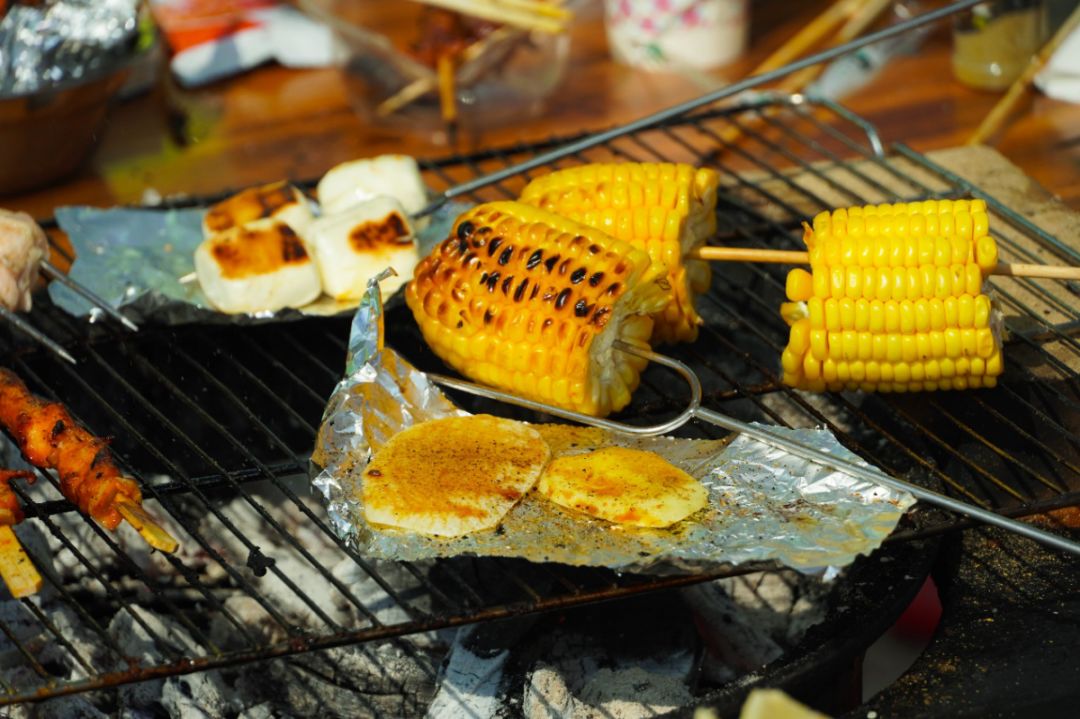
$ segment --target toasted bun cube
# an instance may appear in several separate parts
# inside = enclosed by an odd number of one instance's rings
[[[351,207],[376,197],[387,196],[396,199],[410,216],[418,212],[427,205],[427,194],[416,161],[411,157],[403,155],[384,155],[373,158],[351,161],[338,165],[326,173],[317,186],[317,196],[324,213],[328,215],[345,211]]]
[[[313,218],[309,203],[299,190],[283,181],[247,189],[210,207],[203,219],[203,237],[207,238],[215,234],[259,220],[272,218],[288,224],[295,233],[302,236]]]
[[[398,274],[383,281],[382,288],[388,297],[410,278],[419,259],[418,249],[404,209],[400,203],[390,197],[379,197],[355,206],[344,213],[322,217],[312,223],[308,235],[309,245],[318,265],[324,293],[340,300],[358,300],[363,295],[368,280],[389,266]]]
[[[197,276],[204,293],[214,307],[225,313],[251,313],[303,306],[315,300],[321,293],[318,271],[304,243],[288,224],[274,219],[263,219],[218,233],[203,241],[197,249],[194,257]]]

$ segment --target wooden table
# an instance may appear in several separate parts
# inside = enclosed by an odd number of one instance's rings
[[[433,157],[476,147],[609,127],[694,97],[704,90],[740,78],[828,4],[817,0],[797,3],[767,0],[753,3],[751,49],[740,61],[702,78],[647,73],[613,63],[609,55],[598,1],[588,5],[574,28],[571,71],[546,114],[535,120],[463,140],[453,149],[424,138],[365,126],[351,110],[343,77],[337,69],[289,70],[270,65],[199,90],[181,90],[165,79],[150,92],[116,106],[96,152],[79,175],[38,192],[0,198],[0,205],[44,217],[60,205],[81,203],[101,206],[139,202],[148,189],[162,195],[213,192],[281,178],[315,178],[340,161],[391,151]],[[871,83],[842,102],[878,126],[885,141],[902,141],[922,151],[962,144],[999,97],[970,89],[953,80],[950,69],[951,38],[943,25],[926,40],[917,55],[895,58]],[[1076,209],[1080,204],[1080,108],[1034,94],[1022,104],[1013,120],[992,142],[1027,174]]]

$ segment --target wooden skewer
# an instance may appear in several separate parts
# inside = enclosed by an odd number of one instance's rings
[[[1050,59],[1060,45],[1080,24],[1080,7],[1077,7],[1054,35],[1037,54],[1032,57],[1024,72],[1015,80],[1006,93],[994,106],[968,140],[969,145],[982,143],[997,132],[1001,127],[1016,104],[1021,98],[1034,78]]]
[[[730,247],[704,246],[690,253],[688,257],[709,261],[736,261],[785,264],[810,264],[809,253],[805,251],[793,251]],[[991,273],[995,275],[1072,280],[1080,280],[1080,267],[1033,264],[1009,263],[1000,262]]]
[[[124,501],[119,501],[116,505],[117,510],[125,520],[129,522],[132,526],[152,547],[166,553],[174,553],[179,547],[178,541],[159,525],[154,517],[141,506],[132,502]]]
[[[530,9],[526,10],[520,6],[524,0],[519,0],[517,6],[492,0],[416,0],[422,3],[494,22],[524,29],[556,34],[565,31],[567,18],[554,17],[536,9],[545,3],[532,3]]]
[[[0,575],[14,598],[21,598],[36,593],[42,587],[42,578],[27,555],[15,534],[11,526],[3,525],[0,529]]]
[[[449,53],[438,56],[437,71],[441,116],[447,132],[447,141],[451,146],[455,144],[457,119],[456,88],[455,76],[456,64],[453,57]]]

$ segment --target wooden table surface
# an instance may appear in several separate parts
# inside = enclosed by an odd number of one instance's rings
[[[695,78],[671,74],[651,74],[616,64],[610,59],[598,1],[587,5],[573,29],[571,69],[547,111],[537,119],[460,140],[454,149],[424,137],[366,126],[350,108],[345,81],[338,69],[288,70],[272,64],[201,89],[183,90],[164,79],[151,91],[117,105],[94,153],[79,174],[40,191],[0,198],[0,205],[45,217],[61,204],[108,205],[139,202],[148,189],[163,195],[212,192],[283,178],[315,178],[340,161],[392,151],[430,158],[484,146],[603,128],[643,116],[745,76],[755,65],[829,4],[815,0],[796,3],[765,0],[752,3],[751,42],[747,55],[723,69]],[[947,26],[941,25],[924,42],[916,54],[894,58],[866,87],[843,99],[844,104],[876,125],[885,141],[902,141],[922,152],[962,144],[1000,96],[970,89],[953,80],[950,68],[951,38]],[[1018,108],[1009,125],[989,141],[1030,176],[1074,208],[1080,209],[1080,106],[1062,103],[1032,92]]]

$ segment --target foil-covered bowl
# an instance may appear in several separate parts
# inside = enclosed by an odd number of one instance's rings
[[[40,8],[19,6],[11,8],[0,24],[0,195],[35,189],[61,178],[79,168],[96,144],[111,104],[127,80],[134,66],[147,53],[137,42],[136,15],[127,13],[123,0],[98,3],[74,2],[48,4],[51,14]]]

